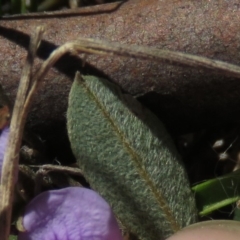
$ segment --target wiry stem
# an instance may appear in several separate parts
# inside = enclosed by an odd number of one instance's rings
[[[26,61],[22,74],[18,91],[14,107],[13,112],[12,118],[10,126],[10,131],[7,149],[5,153],[2,171],[0,190],[1,201],[0,202],[0,231],[2,240],[8,240],[9,235],[10,231],[13,196],[14,189],[14,185],[16,181],[16,173],[18,169],[19,151],[24,127],[27,114],[27,112],[23,110],[23,108],[29,88],[31,83],[30,78],[31,80],[32,69],[33,63],[39,43],[40,43],[43,32],[43,28],[39,27],[31,38],[30,44]]]

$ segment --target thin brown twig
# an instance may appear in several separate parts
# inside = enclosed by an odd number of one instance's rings
[[[31,102],[34,94],[38,88],[40,83],[39,79],[43,78],[46,74],[49,69],[53,66],[60,57],[67,53],[77,54],[78,53],[85,53],[103,55],[114,55],[150,60],[158,62],[166,62],[170,64],[178,64],[196,68],[203,68],[212,70],[225,75],[240,78],[240,67],[236,65],[217,60],[210,59],[205,57],[198,56],[169,50],[163,50],[154,48],[139,46],[132,46],[124,45],[116,43],[110,43],[105,41],[92,39],[80,38],[79,39],[71,42],[67,42],[52,52],[48,59],[44,62],[34,77],[33,86],[26,101],[24,108],[29,108]]]
[[[27,58],[23,70],[18,91],[14,107],[13,112],[12,118],[10,126],[10,131],[7,148],[4,157],[1,180],[0,191],[1,200],[0,201],[0,226],[1,240],[8,240],[10,231],[11,221],[12,207],[14,187],[16,180],[16,173],[18,170],[18,163],[20,146],[27,113],[23,108],[31,82],[31,78],[33,62],[36,54],[37,49],[42,37],[43,31],[43,27],[38,27],[35,32],[31,38]]]
[[[61,57],[67,53],[71,53],[76,54],[79,52],[85,53],[96,54],[107,54],[105,53],[97,50],[93,50],[80,47],[76,47],[73,42],[67,42],[61,46],[51,53],[49,57],[43,63],[39,69],[36,73],[33,79],[33,84],[25,103],[24,108],[28,110],[30,108],[33,97],[39,86],[41,82],[39,79],[45,78],[44,77],[48,71]]]
[[[166,62],[170,64],[179,64],[196,68],[205,68],[210,69],[216,71],[221,71],[223,74],[235,77],[240,78],[240,67],[236,65],[217,60],[210,59],[205,57],[198,56],[170,50],[158,49],[149,47],[124,45],[116,43],[111,43],[104,41],[100,40],[88,39],[84,38],[80,38],[73,42],[72,48],[76,50],[76,51],[81,50],[88,52],[97,51],[98,53],[105,54],[124,56],[149,60],[160,62]]]
[[[81,169],[74,167],[63,166],[59,165],[45,164],[43,165],[31,165],[28,167],[37,168],[48,171],[49,172],[53,171],[58,172],[63,172],[68,174],[80,176],[84,176],[84,175]]]

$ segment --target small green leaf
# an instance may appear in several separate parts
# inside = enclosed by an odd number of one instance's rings
[[[9,236],[9,240],[17,240],[17,236],[11,235]]]
[[[67,117],[68,132],[72,148],[79,164],[91,186],[101,194],[111,205],[115,213],[125,227],[143,240],[147,239],[158,240],[164,239],[185,226],[196,221],[196,212],[195,203],[183,165],[172,141],[161,122],[149,111],[141,106],[136,100],[121,92],[120,88],[102,79],[91,76],[81,76],[77,74],[70,93]]]
[[[239,185],[240,177],[240,171],[238,170],[224,176],[209,180],[199,184],[193,187],[192,190],[194,191],[198,209],[199,209],[199,216],[203,216],[207,215],[216,210],[233,203],[240,199],[240,183]]]

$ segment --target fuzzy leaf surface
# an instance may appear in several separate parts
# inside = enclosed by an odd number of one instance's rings
[[[196,221],[196,210],[195,203],[183,165],[172,141],[161,122],[149,111],[139,104],[136,100],[121,92],[120,88],[105,80],[90,76],[81,76],[77,74],[70,92],[67,118],[68,132],[72,149],[85,176],[93,188],[99,192],[111,205],[115,213],[125,227],[136,235],[142,240],[159,240],[164,239],[185,226]]]

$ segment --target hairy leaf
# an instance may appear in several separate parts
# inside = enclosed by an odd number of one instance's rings
[[[183,227],[196,221],[196,212],[194,200],[185,171],[174,145],[161,122],[149,111],[141,106],[136,100],[121,92],[120,88],[105,80],[90,76],[81,76],[77,74],[70,93],[67,116],[68,124],[68,131],[72,148],[79,164],[91,186],[99,192],[111,205],[114,211],[124,226],[137,235],[141,239],[153,239],[160,240],[169,236]]]

